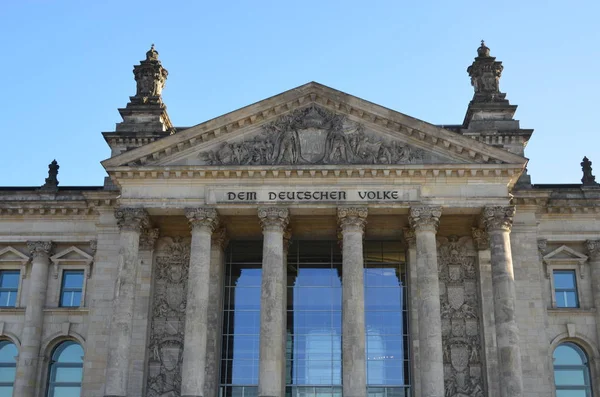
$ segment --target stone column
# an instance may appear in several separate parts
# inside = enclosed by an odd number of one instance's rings
[[[187,296],[182,374],[181,397],[199,397],[204,395],[208,323],[208,313],[210,281],[211,247],[212,234],[219,222],[217,212],[214,208],[194,208],[185,210],[185,214],[191,224],[191,237],[190,260],[187,287]]]
[[[14,396],[33,397],[37,390],[37,372],[41,354],[40,350],[44,315],[43,310],[45,304],[50,258],[53,246],[51,241],[37,241],[35,242],[27,242],[27,246],[31,254],[31,271],[29,277],[28,299],[25,311],[25,319],[18,360],[14,391]]]
[[[593,298],[596,315],[597,343],[600,341],[600,240],[589,240],[585,242],[588,253],[591,275],[591,281]]]
[[[228,240],[225,228],[221,227],[212,233],[211,252],[211,259],[209,275],[210,280],[208,310],[207,345],[204,396],[209,397],[214,397],[218,396],[220,368],[221,364],[222,330],[223,300],[225,253],[224,251],[228,244]]]
[[[415,233],[416,244],[417,280],[416,292],[418,301],[418,327],[419,351],[421,395],[429,397],[444,397],[444,378],[441,319],[436,236],[440,216],[442,212],[441,207],[421,206],[410,208],[409,221]]]
[[[118,258],[119,268],[113,303],[113,312],[110,327],[110,333],[108,359],[105,380],[105,397],[126,397],[128,383],[130,350],[132,339],[134,304],[137,274],[139,267],[139,261],[138,257],[140,237],[142,230],[150,226],[149,217],[146,211],[140,208],[120,208],[115,211],[115,215],[120,231],[120,253]]]
[[[367,207],[338,207],[337,214],[342,236],[342,371],[342,377],[343,397],[365,397],[367,392],[366,379],[366,352],[365,329],[363,239],[368,212]]]
[[[515,206],[496,206],[483,208],[483,221],[490,240],[493,296],[494,300],[494,312],[499,364],[499,384],[502,397],[519,397],[523,395],[523,386],[519,331],[515,317],[516,296],[510,239],[510,232],[515,212]]]
[[[260,336],[258,397],[277,397],[284,396],[285,349],[286,315],[286,292],[287,270],[284,264],[284,257],[283,236],[289,221],[289,212],[286,208],[269,207],[258,209],[258,214],[263,232],[263,255],[261,293]]]

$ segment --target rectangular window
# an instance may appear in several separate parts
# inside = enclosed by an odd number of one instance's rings
[[[20,272],[17,270],[5,270],[0,272],[0,307],[16,307],[16,300],[20,278]]]
[[[554,270],[553,273],[554,288],[556,307],[561,308],[577,308],[579,306],[576,282],[576,274],[574,270]]]
[[[79,307],[81,304],[84,276],[84,270],[70,270],[68,271],[63,271],[61,292],[60,307]]]

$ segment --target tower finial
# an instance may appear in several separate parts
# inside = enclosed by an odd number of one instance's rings
[[[583,174],[583,176],[581,180],[584,187],[594,186],[598,186],[598,184],[595,180],[595,177],[592,173],[592,162],[586,157],[584,157],[582,162],[580,164],[582,168]]]
[[[475,94],[472,102],[484,103],[499,102],[508,102],[505,98],[506,94],[500,92],[499,87],[499,82],[503,69],[502,62],[496,61],[495,57],[490,56],[490,49],[485,45],[485,41],[481,39],[481,45],[477,50],[477,56],[471,66],[466,70],[471,78],[471,83],[474,88]]]
[[[477,50],[478,57],[490,57],[490,50],[485,44],[485,42],[482,38],[481,43],[481,45]]]
[[[132,103],[138,104],[155,103],[162,103],[161,95],[169,72],[162,66],[160,61],[154,44],[152,44],[150,49],[146,54],[146,59],[140,62],[140,64],[135,66],[133,71],[137,85],[136,95],[131,98]]]
[[[59,166],[55,158],[48,166],[48,178],[46,178],[44,185],[40,188],[43,190],[49,190],[54,191],[58,190],[58,186],[59,182],[57,178]]]

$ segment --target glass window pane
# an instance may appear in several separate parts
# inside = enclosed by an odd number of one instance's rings
[[[0,306],[7,307],[15,307],[16,303],[16,298],[17,292],[15,291],[3,291],[1,292],[0,293]]]
[[[53,357],[54,361],[65,363],[83,363],[83,350],[79,344],[72,342],[65,342],[57,348]]]
[[[77,387],[55,386],[51,386],[51,388],[50,397],[80,397],[81,391],[81,387]]]
[[[567,299],[565,293],[563,292],[556,291],[555,296],[556,304],[558,308],[563,308],[568,307],[567,304]]]
[[[0,382],[5,383],[10,383],[14,382],[16,371],[16,367],[0,367]]]
[[[16,356],[18,355],[18,351],[15,344],[7,341],[2,341],[0,344],[0,363],[16,363]]]
[[[63,271],[63,288],[68,289],[72,288],[77,289],[81,289],[83,286],[83,277],[84,279],[83,271]]]
[[[20,275],[20,271],[0,271],[0,287],[3,288],[10,288],[17,289],[19,284]]]
[[[592,395],[590,394],[584,390],[557,390],[556,393],[556,397],[589,397]]]
[[[578,307],[577,296],[576,292],[565,292],[566,306],[567,307],[573,308]]]
[[[58,367],[55,372],[55,382],[72,382],[77,383],[81,382],[82,378],[82,368]]]
[[[562,365],[560,366],[571,365],[580,365],[585,364],[579,352],[574,348],[567,344],[563,344],[558,346],[555,350],[553,355],[554,361],[554,366]]]
[[[584,371],[581,369],[574,369],[572,370],[555,370],[555,382],[557,386],[561,385],[572,386],[585,386]]]
[[[13,395],[13,387],[11,386],[0,386],[0,397],[12,397]]]
[[[560,271],[554,271],[554,287],[557,289],[575,289],[575,271],[566,271],[562,270]]]

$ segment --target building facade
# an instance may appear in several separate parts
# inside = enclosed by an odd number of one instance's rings
[[[468,72],[475,91],[462,124],[437,126],[313,82],[189,128],[173,127],[161,96],[168,75],[153,46],[134,71],[138,91],[120,111],[123,120],[114,131],[102,133],[113,153],[102,163],[109,176],[102,186],[64,187],[58,185],[58,163],[52,162],[44,186],[28,188],[0,187],[0,396],[39,397],[249,397],[316,396],[373,397],[567,397],[600,395],[600,195],[588,158],[583,159],[581,185],[531,185],[524,150],[533,130],[521,128],[512,106],[498,87],[503,68],[483,42]]]

